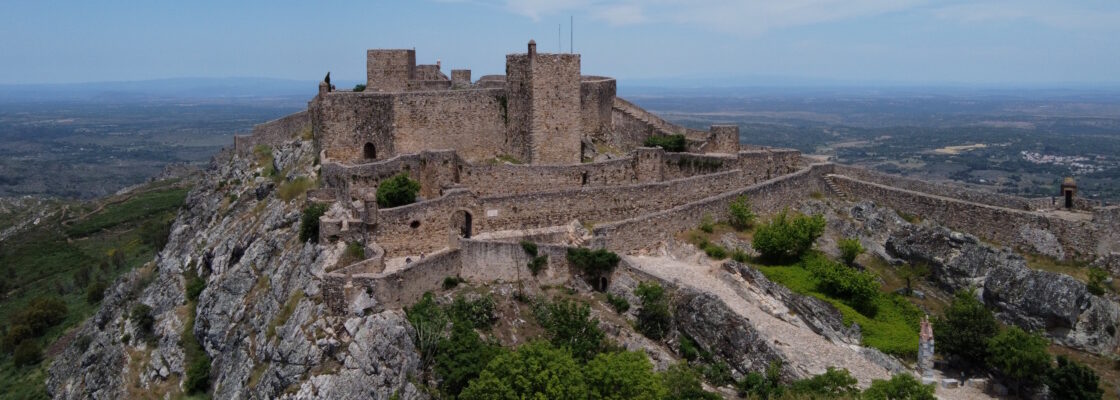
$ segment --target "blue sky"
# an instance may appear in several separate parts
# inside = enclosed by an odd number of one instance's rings
[[[443,62],[445,72],[453,68],[471,68],[476,76],[504,72],[504,53],[523,52],[528,39],[536,39],[542,52],[558,50],[557,27],[562,24],[563,51],[568,51],[569,15],[575,18],[574,49],[583,55],[583,73],[610,75],[624,80],[645,81],[730,78],[752,81],[900,84],[913,85],[962,84],[1060,85],[1120,83],[1120,1],[952,0],[778,0],[756,1],[696,0],[601,1],[597,0],[289,1],[40,1],[5,0],[0,15],[0,83],[54,83],[194,77],[265,77],[316,81],[328,70],[344,82],[364,80],[365,48],[416,48],[419,63]]]

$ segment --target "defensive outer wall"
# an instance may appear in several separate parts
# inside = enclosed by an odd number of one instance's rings
[[[725,220],[730,201],[746,195],[759,215],[769,215],[791,205],[791,200],[821,194],[852,200],[868,200],[996,242],[1062,258],[1089,260],[1100,256],[1116,265],[1120,248],[1120,207],[1103,207],[1078,198],[1072,208],[1058,211],[1053,199],[1027,199],[952,185],[936,184],[830,163],[808,164],[797,151],[739,145],[737,126],[713,126],[707,132],[676,126],[615,95],[614,79],[579,75],[579,55],[538,55],[531,43],[528,53],[507,55],[507,74],[470,81],[470,70],[455,70],[449,80],[437,65],[416,65],[414,51],[370,51],[366,92],[336,91],[325,81],[306,111],[256,126],[251,136],[235,138],[234,153],[244,157],[259,145],[277,145],[312,133],[321,158],[321,189],[308,193],[308,200],[334,205],[320,221],[320,243],[357,242],[365,245],[367,260],[328,268],[324,277],[326,299],[335,313],[406,306],[453,275],[480,282],[524,282],[549,285],[566,283],[574,276],[565,255],[571,245],[604,248],[623,253],[643,249],[695,227],[704,219]],[[421,183],[419,202],[394,208],[378,208],[375,199],[376,186],[385,179],[403,172]],[[683,135],[687,146],[683,153],[642,146],[647,138],[657,135]],[[529,257],[518,243],[522,240],[537,241],[540,253],[548,256],[547,268],[535,276],[527,269]],[[588,160],[588,144],[619,149],[624,153],[595,163]],[[589,237],[573,237],[569,228],[574,220],[591,229]],[[492,161],[499,156],[522,163]]]

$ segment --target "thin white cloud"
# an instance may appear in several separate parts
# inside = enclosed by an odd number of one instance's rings
[[[611,25],[616,26],[640,24],[650,20],[645,14],[643,8],[635,4],[613,4],[615,5],[600,6],[595,8],[591,13],[592,18],[606,22]]]

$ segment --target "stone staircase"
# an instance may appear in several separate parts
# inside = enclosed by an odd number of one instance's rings
[[[824,176],[825,183],[831,194],[835,197],[842,200],[847,200],[849,196],[840,187],[835,181],[837,175],[833,174],[828,174]]]

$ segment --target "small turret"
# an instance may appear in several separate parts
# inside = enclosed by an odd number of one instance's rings
[[[1075,195],[1077,191],[1077,185],[1075,181],[1072,177],[1067,177],[1062,181],[1061,188],[1061,193],[1065,200],[1064,203],[1066,209],[1073,208],[1074,204],[1073,200]]]

